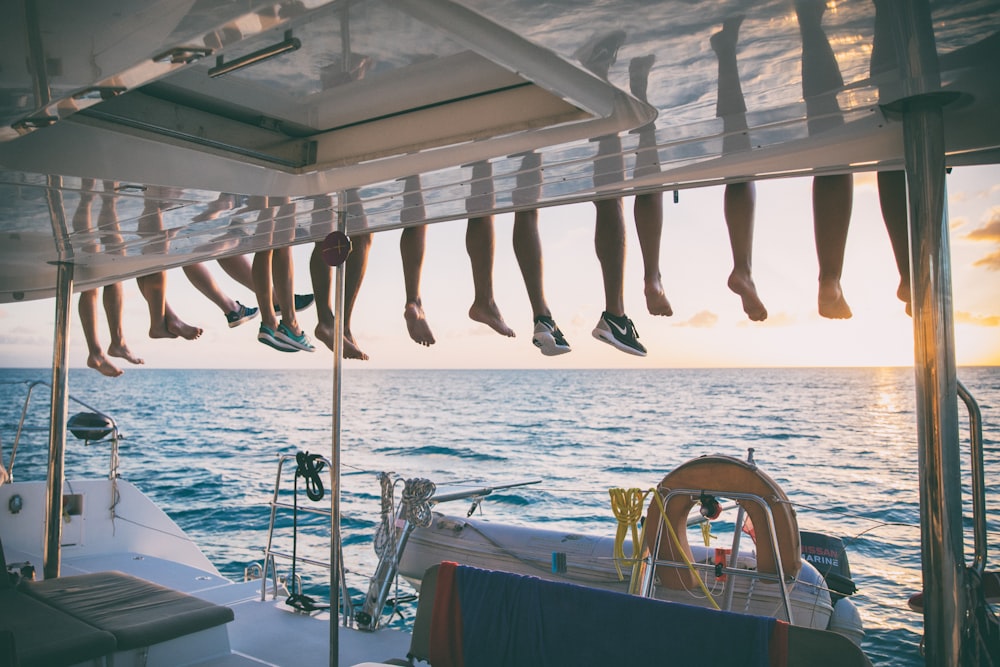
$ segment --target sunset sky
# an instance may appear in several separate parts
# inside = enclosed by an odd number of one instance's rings
[[[855,199],[842,285],[855,317],[846,321],[825,320],[816,313],[817,265],[813,237],[809,178],[758,183],[754,269],[756,285],[770,315],[765,323],[750,322],[725,284],[732,265],[723,215],[721,186],[681,191],[678,204],[665,192],[661,269],[675,316],[666,318],[647,315],[642,290],[642,267],[631,214],[632,198],[625,199],[629,237],[625,297],[627,310],[650,354],[646,358],[630,357],[591,337],[604,305],[600,272],[593,245],[594,208],[590,203],[545,209],[540,212],[547,301],[574,351],[561,357],[545,358],[530,344],[533,320],[511,245],[512,214],[496,217],[495,295],[498,306],[518,337],[507,339],[466,317],[473,295],[470,266],[464,245],[465,221],[442,223],[429,228],[422,286],[423,305],[437,341],[431,348],[420,347],[409,339],[402,315],[404,296],[397,230],[375,235],[366,279],[351,324],[356,339],[371,360],[345,362],[349,368],[634,368],[912,365],[913,327],[895,293],[899,279],[879,209],[874,174],[855,175]],[[1000,365],[1000,167],[956,168],[948,180],[956,354],[958,365]],[[132,351],[145,358],[146,368],[330,368],[333,354],[321,346],[315,353],[282,354],[256,342],[257,321],[230,330],[222,313],[174,270],[169,273],[168,299],[185,321],[205,328],[199,340],[149,340],[147,307],[132,280],[126,285],[126,339]],[[0,306],[2,367],[48,367],[52,361],[53,299]],[[70,365],[85,367],[86,351],[74,302]],[[308,257],[312,244],[296,248],[296,293],[309,292]],[[213,267],[221,285],[236,299],[254,305],[254,296]],[[317,319],[314,308],[300,314],[300,323],[311,336]],[[117,359],[126,372],[135,367]],[[106,325],[100,334],[107,345]]]

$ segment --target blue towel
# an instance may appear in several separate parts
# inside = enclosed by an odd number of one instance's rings
[[[769,667],[769,642],[776,619],[719,611],[517,575],[458,565],[454,576],[460,610],[463,662],[470,667],[560,667],[565,665],[620,664],[676,665],[723,664],[733,667]]]

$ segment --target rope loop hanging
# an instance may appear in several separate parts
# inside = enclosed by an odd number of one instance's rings
[[[420,478],[412,478],[406,480],[402,494],[401,503],[401,515],[408,522],[419,527],[426,527],[430,525],[432,520],[431,506],[429,500],[433,495],[436,489],[436,485],[428,479]]]
[[[321,500],[325,493],[320,473],[325,468],[325,462],[319,454],[310,454],[307,452],[299,451],[296,455],[297,468],[296,469],[296,478],[303,477],[305,481],[307,497],[314,502]]]
[[[376,529],[373,541],[373,547],[376,554],[381,558],[395,548],[395,532],[392,526],[392,515],[394,507],[394,473],[388,472],[381,472],[377,474],[381,489],[381,502],[380,523]]]

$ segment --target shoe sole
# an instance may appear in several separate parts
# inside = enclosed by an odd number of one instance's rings
[[[598,327],[593,330],[592,335],[597,339],[610,345],[623,352],[637,356],[644,357],[648,354],[644,351],[633,348],[615,338],[612,334]]]
[[[282,352],[296,352],[300,350],[297,348],[290,348],[278,340],[269,336],[264,336],[258,335],[258,341],[272,348]]]
[[[316,348],[307,342],[300,342],[284,334],[280,331],[276,331],[274,337],[276,341],[293,349],[289,351],[299,351],[314,352]]]
[[[545,356],[556,356],[571,352],[571,348],[567,346],[564,347],[557,344],[554,337],[550,334],[540,334],[533,335],[532,342],[541,352]]]
[[[234,328],[239,326],[254,319],[259,315],[259,311],[257,311],[252,314],[239,319],[228,323],[229,328]]]

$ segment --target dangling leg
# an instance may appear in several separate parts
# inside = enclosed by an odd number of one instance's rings
[[[649,313],[653,315],[670,316],[674,313],[664,291],[659,264],[663,216],[662,193],[635,195],[633,212],[644,268],[644,293]]]
[[[900,279],[896,297],[904,302],[907,314],[911,314],[911,293],[908,230],[906,180],[905,171],[892,171],[888,172],[878,172],[877,178],[880,206],[883,218],[889,237]]]
[[[431,331],[423,310],[420,294],[420,284],[426,237],[426,225],[404,228],[400,238],[400,249],[403,268],[406,299],[404,310],[404,316],[410,337],[419,344],[429,346],[435,343],[435,339]]]
[[[726,184],[724,196],[724,215],[727,225],[730,241],[734,266],[727,283],[728,287],[741,298],[744,311],[751,321],[764,321],[767,317],[767,311],[758,296],[752,276],[752,252],[755,204],[755,183],[748,182]]]
[[[853,315],[843,295],[840,282],[853,202],[853,178],[850,174],[815,176],[813,183],[813,207],[814,229],[819,268],[818,310],[821,316],[833,319],[847,319]]]
[[[493,287],[493,271],[495,246],[494,223],[492,216],[468,218],[466,237],[466,249],[470,258],[474,287],[474,301],[469,310],[470,319],[487,325],[503,336],[512,337],[516,334],[504,321],[494,300]]]

